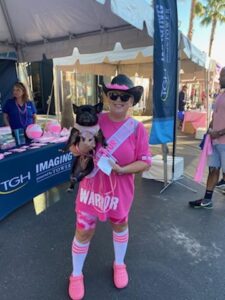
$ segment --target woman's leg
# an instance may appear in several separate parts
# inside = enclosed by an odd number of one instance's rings
[[[73,273],[72,271],[73,276],[78,276],[82,274],[82,271],[83,267],[88,251],[90,242],[94,234],[97,221],[96,217],[91,215],[84,212],[78,212],[77,215],[76,230],[72,245],[72,249],[73,269]]]
[[[113,230],[113,241],[115,258],[113,267],[114,271],[114,275],[113,277],[114,283],[117,288],[123,288],[127,286],[128,284],[128,274],[126,269],[126,265],[124,263],[124,259],[126,254],[128,243],[129,234],[127,218],[126,218],[122,220],[117,220],[111,219],[111,222]]]
[[[88,251],[90,242],[94,234],[97,221],[96,217],[80,211],[77,215],[76,230],[74,238],[72,244],[72,255],[73,269],[72,274],[70,277],[69,290],[69,294],[72,300],[81,300],[84,296],[84,289],[83,272],[82,274],[83,267]]]
[[[76,229],[76,231],[72,244],[72,256],[73,266],[73,270],[72,272],[73,276],[78,276],[82,274],[83,266],[88,252],[91,239],[94,234],[94,230],[95,229],[83,231],[85,230]]]
[[[128,244],[129,232],[128,226],[128,222],[126,220],[122,223],[117,223],[120,221],[118,221],[115,223],[112,222],[112,219],[111,221],[113,232],[113,240],[115,259],[115,264],[124,264],[124,259],[125,257]]]

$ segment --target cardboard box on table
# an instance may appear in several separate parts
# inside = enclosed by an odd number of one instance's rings
[[[184,127],[183,132],[189,134],[195,134],[196,130],[195,129],[190,121],[186,121],[184,124]]]
[[[162,157],[162,155],[156,155],[152,157],[152,165],[149,170],[143,172],[142,175],[143,178],[152,179],[164,182],[164,163]],[[183,176],[184,168],[184,162],[183,157],[175,157],[174,172],[174,180],[178,180],[179,178]],[[172,156],[168,156],[167,159],[167,179],[168,181],[172,180],[172,164],[173,160]]]

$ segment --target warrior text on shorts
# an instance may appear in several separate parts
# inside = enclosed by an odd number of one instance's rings
[[[93,206],[101,210],[101,211],[116,210],[119,202],[119,198],[114,196],[107,195],[103,196],[97,193],[81,188],[80,193],[80,202],[84,203],[85,204]]]

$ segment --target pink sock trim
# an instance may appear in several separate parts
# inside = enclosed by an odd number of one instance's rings
[[[128,242],[128,233],[127,233],[122,236],[118,236],[114,231],[113,233],[113,239],[115,242],[122,243]]]
[[[129,234],[128,227],[125,231],[121,232],[117,232],[113,231],[113,241],[120,243],[124,243],[128,242],[129,236]]]
[[[89,242],[85,244],[82,244],[80,243],[75,239],[72,244],[72,253],[75,254],[86,254],[88,251],[90,242],[89,244]]]

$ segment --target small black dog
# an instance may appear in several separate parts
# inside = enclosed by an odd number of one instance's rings
[[[98,115],[103,109],[103,103],[101,102],[95,105],[83,105],[79,106],[73,105],[73,109],[76,116],[76,122],[74,128],[72,128],[68,141],[63,151],[68,151],[71,145],[79,146],[80,141],[92,146],[94,148],[88,153],[83,153],[75,159],[72,168],[70,180],[70,185],[67,191],[70,192],[73,190],[76,183],[81,181],[84,177],[91,173],[94,167],[93,156],[96,146],[100,142],[104,148],[107,144],[102,132],[98,124]]]

